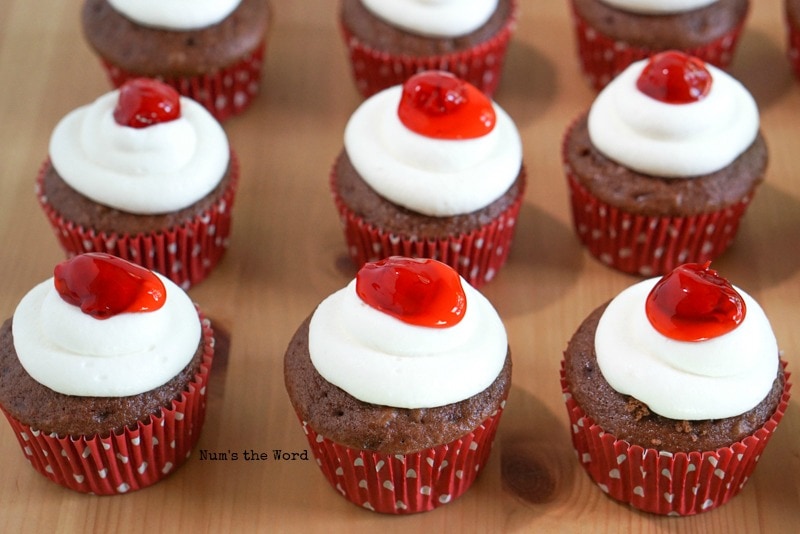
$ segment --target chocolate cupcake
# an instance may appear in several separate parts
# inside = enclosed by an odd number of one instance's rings
[[[349,254],[357,266],[394,255],[434,258],[453,267],[472,285],[478,287],[493,279],[508,257],[526,184],[519,134],[511,118],[498,106],[472,86],[443,71],[430,71],[415,75],[403,85],[387,89],[364,102],[352,116],[345,130],[345,146],[334,164],[330,179],[331,190],[342,221]],[[448,99],[458,103],[450,107]]]
[[[489,96],[493,95],[499,84],[508,44],[515,27],[517,11],[517,0],[453,0],[433,3],[416,0],[340,0],[339,23],[348,52],[356,87],[363,96],[368,97],[386,88],[403,83],[408,77],[422,70],[446,70],[476,86]]]
[[[178,94],[169,86],[150,79],[135,79],[91,103],[72,112],[59,122],[51,137],[49,158],[44,162],[37,179],[37,197],[61,245],[69,255],[95,251],[106,252],[129,260],[166,275],[185,289],[205,279],[215,267],[227,249],[231,226],[231,214],[239,176],[238,162],[219,123],[199,104]]]
[[[107,254],[84,254],[57,265],[52,278],[36,286],[20,302],[14,314],[0,329],[0,407],[14,430],[26,458],[37,471],[58,484],[82,493],[117,494],[144,488],[166,477],[184,462],[199,438],[204,419],[207,381],[214,353],[212,329],[185,293],[165,277]]]
[[[575,229],[579,238],[595,258],[621,271],[644,276],[664,274],[684,262],[703,262],[719,256],[733,241],[741,219],[765,173],[768,157],[765,140],[759,129],[759,112],[751,95],[740,83],[719,69],[672,50],[633,64],[600,93],[588,112],[579,116],[565,133],[562,149]]]
[[[595,483],[612,497],[644,511],[661,514],[689,515],[710,510],[728,501],[742,489],[785,411],[790,387],[773,332],[762,309],[749,295],[729,284],[707,265],[685,264],[661,279],[655,278],[639,282],[593,312],[583,321],[566,348],[562,370],[562,386],[572,427],[572,440],[580,462]]]
[[[266,0],[210,0],[202,2],[168,2],[133,0],[86,0],[82,12],[82,23],[84,35],[91,48],[99,57],[113,86],[118,87],[130,78],[145,77],[158,78],[204,106],[220,121],[243,112],[251,103],[259,91],[271,13]]]
[[[689,0],[678,2],[663,2],[651,0],[571,0],[571,9],[581,68],[595,89],[601,89],[630,64],[666,50],[679,50],[721,68],[727,67],[732,59],[749,10],[749,0]]]
[[[324,476],[346,499],[365,508],[383,513],[402,514],[427,511],[452,501],[468,489],[486,463],[511,383],[511,360],[504,327],[490,303],[447,266],[434,260],[396,257],[365,265],[349,285],[325,299],[297,330],[286,351],[284,363],[285,387]]]

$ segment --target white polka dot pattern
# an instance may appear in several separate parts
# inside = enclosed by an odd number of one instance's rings
[[[766,445],[773,434],[785,411],[790,395],[789,373],[785,373],[786,383],[781,402],[770,420],[750,436],[730,446],[713,451],[674,453],[629,444],[604,431],[591,420],[572,398],[567,385],[562,360],[561,373],[561,386],[571,425],[572,442],[582,466],[601,490],[613,498],[650,513],[681,516],[697,514],[720,506],[736,495],[749,479]]]

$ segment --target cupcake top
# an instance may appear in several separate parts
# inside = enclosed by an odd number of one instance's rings
[[[227,171],[231,150],[224,129],[202,105],[188,98],[180,96],[174,89],[156,80],[139,78],[127,82],[117,90],[107,93],[90,104],[70,112],[56,126],[51,136],[49,150],[52,165],[65,182],[78,192],[98,203],[130,213],[153,214],[176,211],[197,202],[215,188]]]
[[[726,167],[744,152],[755,141],[759,128],[759,112],[754,99],[743,85],[725,72],[698,59],[676,51],[668,51],[631,64],[599,93],[589,112],[588,121],[590,138],[595,147],[607,157],[626,167],[650,175],[671,178],[684,178],[711,173]]]
[[[394,203],[421,214],[440,217],[469,213],[489,205],[507,191],[519,174],[522,163],[522,144],[517,128],[505,111],[470,84],[442,71],[426,71],[411,77],[402,85],[392,87],[370,97],[352,115],[345,128],[344,145],[348,156],[357,172],[376,192]]]
[[[361,0],[364,6],[377,17],[392,25],[412,33],[433,37],[456,37],[468,34],[485,24],[497,8],[498,0]]]
[[[142,25],[171,30],[188,30],[204,28],[218,23],[224,19],[237,8],[242,0],[107,0],[112,7],[128,18]]]
[[[311,361],[321,376],[359,400],[369,403],[400,408],[430,408],[462,401],[483,391],[496,379],[504,365],[508,349],[507,336],[502,322],[490,302],[448,266],[435,260],[394,257],[362,266],[353,282],[324,300],[314,312],[310,322],[308,344]]]
[[[595,341],[597,361],[604,378],[619,393],[632,396],[647,405],[652,412],[675,420],[696,420],[719,419],[740,415],[758,405],[771,389],[780,365],[777,342],[763,310],[751,296],[730,284],[709,267],[710,262],[705,264],[684,264],[662,278],[653,278],[636,284],[623,291],[609,303],[597,326]]]
[[[600,0],[601,2],[622,10],[642,14],[668,14],[689,11],[701,8],[717,2],[719,0]]]
[[[186,293],[165,277],[112,255],[88,252],[58,264],[53,277],[37,285],[22,298],[15,311],[12,324],[14,347],[21,364],[32,378],[56,392],[68,395],[99,397],[116,397],[136,395],[161,386],[181,371],[194,356],[201,338],[201,326],[196,308]]]

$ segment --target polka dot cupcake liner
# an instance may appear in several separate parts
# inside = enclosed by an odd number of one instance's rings
[[[263,64],[266,48],[266,41],[262,41],[258,46],[239,61],[228,66],[205,74],[193,76],[176,76],[150,75],[128,71],[103,58],[99,59],[112,86],[117,89],[128,79],[146,76],[155,78],[175,88],[181,95],[194,99],[202,105],[220,122],[242,113],[247,109],[260,91]]]
[[[334,442],[318,433],[305,421],[301,422],[313,454],[320,469],[333,488],[347,500],[368,510],[388,514],[408,514],[429,511],[453,501],[467,491],[482,470],[489,458],[492,445],[505,403],[473,431],[450,443],[414,453],[404,454],[388,454],[351,448]]]
[[[440,239],[419,239],[415,237],[387,232],[367,222],[349,208],[336,193],[335,182],[335,171],[331,174],[330,183],[335,205],[339,214],[349,255],[354,264],[359,268],[365,264],[392,256],[400,256],[436,259],[452,267],[474,287],[478,288],[493,279],[507,260],[515,233],[517,220],[524,196],[526,174],[523,166],[518,198],[496,218],[471,232]]]
[[[172,473],[186,461],[200,437],[206,410],[206,389],[214,354],[214,339],[210,322],[202,316],[204,352],[199,372],[179,397],[145,422],[139,422],[133,427],[126,427],[122,432],[104,437],[98,435],[84,436],[61,436],[40,431],[20,422],[0,406],[12,428],[24,455],[34,469],[48,479],[64,487],[78,492],[99,495],[118,495],[141,489],[156,483]]]
[[[800,78],[800,26],[789,18],[788,14],[784,13],[784,17],[787,37],[787,54],[790,65],[796,77]]]
[[[737,203],[720,210],[691,216],[651,216],[630,213],[599,200],[583,187],[567,167],[566,171],[574,229],[579,239],[592,255],[606,265],[626,273],[641,276],[652,276],[666,274],[679,265],[688,262],[703,263],[714,259],[724,252],[730,245],[738,231],[739,223],[751,200],[750,194]]]
[[[573,399],[565,379],[564,364],[562,360],[561,373],[561,386],[571,425],[571,439],[580,464],[598,487],[609,496],[642,511],[660,515],[683,516],[706,512],[724,504],[740,492],[752,474],[763,451],[784,415],[790,396],[789,373],[785,373],[785,383],[782,397],[775,412],[765,425],[743,440],[713,451],[674,453],[629,444],[607,433],[592,420]]]
[[[340,30],[345,43],[356,87],[360,94],[366,98],[386,88],[401,84],[412,75],[418,72],[428,70],[443,70],[448,71],[478,88],[485,94],[491,97],[499,85],[508,44],[515,29],[517,17],[517,6],[514,2],[511,17],[495,36],[468,49],[448,54],[421,57],[408,55],[397,55],[374,49],[354,35],[340,20]]]
[[[163,274],[185,290],[205,279],[216,266],[228,248],[232,222],[232,210],[239,179],[239,165],[237,156],[231,151],[230,185],[218,202],[182,225],[153,232],[132,235],[113,232],[101,232],[75,224],[61,216],[48,201],[43,192],[43,179],[51,164],[47,160],[40,170],[36,184],[36,193],[39,203],[52,227],[59,243],[70,257],[84,252],[104,252],[109,253]]]
[[[588,24],[576,10],[573,2],[571,2],[571,12],[581,69],[592,87],[598,92],[631,63],[648,57],[659,50],[638,47],[602,34]],[[683,50],[683,52],[697,57],[720,68],[726,68],[731,62],[747,17],[743,17],[739,24],[729,32],[702,46]]]

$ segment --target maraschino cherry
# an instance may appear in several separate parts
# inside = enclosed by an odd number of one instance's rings
[[[149,78],[135,78],[127,81],[119,88],[119,98],[113,113],[114,119],[118,124],[135,128],[144,128],[156,124],[168,122],[179,118],[181,113],[180,104],[180,95],[174,88],[157,80]]]
[[[637,88],[645,94],[659,101],[670,104],[685,104],[699,101],[709,93],[712,85],[712,77],[704,62],[698,58],[676,51],[666,51],[652,56],[644,68],[637,81]]]
[[[746,306],[741,296],[728,281],[718,275],[717,271],[710,269],[710,261],[704,264],[688,263],[678,267],[663,277],[652,289],[646,300],[646,314],[653,327],[667,337],[681,341],[700,341],[718,337],[735,329],[744,319],[746,312]]]
[[[162,281],[152,272],[145,268],[109,254],[101,253],[86,253],[57,264],[54,270],[54,285],[62,299],[71,304],[80,307],[83,312],[97,319],[106,319],[122,313],[154,311],[162,307],[166,299],[166,290]]]
[[[361,300],[370,306],[409,324],[420,326],[441,328],[456,325],[463,317],[467,306],[466,298],[459,275],[450,267],[433,259],[416,259],[401,257],[391,257],[380,261],[365,264],[358,272],[356,278],[356,291]]]
[[[429,137],[441,139],[470,139],[484,136],[494,128],[496,116],[491,100],[474,86],[445,71],[425,71],[410,77],[403,85],[402,96],[398,108],[398,117],[405,126],[416,133]]]

